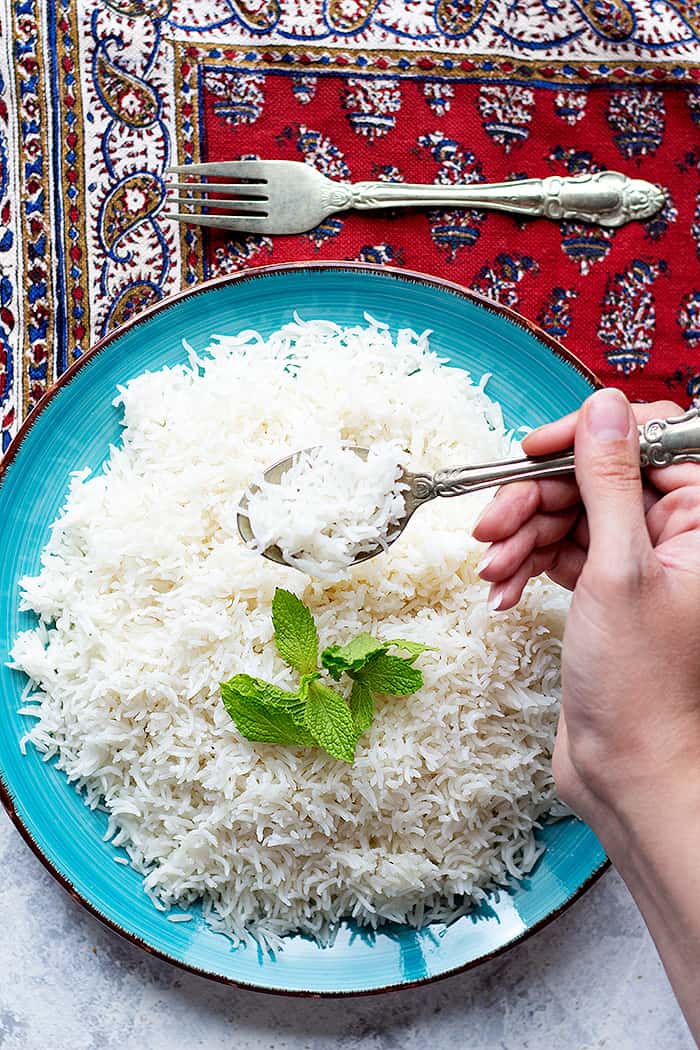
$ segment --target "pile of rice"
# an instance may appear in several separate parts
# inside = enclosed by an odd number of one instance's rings
[[[505,458],[513,449],[498,406],[461,370],[448,368],[429,350],[427,334],[389,330],[368,318],[367,326],[344,329],[329,321],[291,322],[265,340],[253,331],[215,338],[206,356],[189,355],[188,364],[141,375],[121,390],[114,404],[123,410],[123,439],[98,475],[76,474],[42,557],[41,574],[23,581],[22,607],[38,613],[38,627],[17,636],[13,663],[30,677],[24,711],[37,719],[26,738],[48,757],[53,756],[92,807],[106,808],[112,841],[125,850],[158,908],[201,901],[207,918],[234,939],[252,936],[272,946],[288,931],[301,930],[325,940],[344,915],[373,927],[389,920],[420,925],[481,897],[485,888],[528,872],[538,856],[532,830],[554,801],[551,761],[558,707],[560,642],[567,601],[562,591],[544,579],[531,583],[515,611],[491,613],[476,568],[481,552],[469,531],[488,494],[434,502],[420,510],[390,552],[356,567],[331,584],[271,563],[245,548],[236,529],[236,508],[251,478],[292,451],[313,445],[394,443],[410,452],[411,466],[429,469]],[[359,631],[420,641],[437,649],[420,656],[425,688],[412,697],[379,701],[374,725],[360,741],[352,768],[320,751],[251,743],[240,736],[221,703],[218,683],[241,671],[295,689],[295,676],[278,657],[272,640],[271,601],[277,585],[294,591],[313,609],[323,646],[347,641]]]
[[[359,556],[386,547],[390,533],[404,515],[406,483],[400,481],[402,463],[407,455],[393,442],[381,441],[368,450],[365,459],[351,448],[339,444],[318,446],[300,451],[278,481],[268,481],[263,474],[254,479],[242,510],[248,517],[254,537],[248,544],[251,550],[262,553],[272,546],[278,547],[286,563],[312,576],[332,582],[342,579],[344,571]]]

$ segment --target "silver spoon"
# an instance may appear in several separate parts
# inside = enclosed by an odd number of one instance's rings
[[[402,471],[396,483],[409,486],[404,493],[405,509],[403,516],[390,530],[383,544],[357,555],[352,564],[363,562],[383,552],[398,539],[413,515],[423,505],[438,497],[453,497],[508,483],[574,473],[574,450],[568,450],[553,456],[527,457],[478,465],[440,470],[434,473]],[[686,462],[700,463],[700,409],[694,408],[680,416],[667,419],[655,419],[639,426],[641,467],[665,467],[672,464]],[[315,450],[306,448],[280,460],[265,471],[264,480],[277,484],[301,454]],[[247,544],[255,539],[247,513],[248,499],[246,494],[241,500],[237,521],[239,533]],[[279,547],[274,545],[261,552],[263,556],[280,564],[289,565]],[[370,450],[358,446],[346,447],[365,460]]]

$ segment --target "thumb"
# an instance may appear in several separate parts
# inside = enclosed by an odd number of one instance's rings
[[[585,403],[577,421],[575,440],[576,475],[582,499],[586,509],[590,536],[589,557],[594,565],[616,565],[619,569],[651,551],[651,544],[646,525],[642,489],[638,430],[629,402],[619,390],[603,389],[592,395]]]

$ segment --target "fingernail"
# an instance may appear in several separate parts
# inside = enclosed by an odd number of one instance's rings
[[[493,559],[493,549],[492,547],[487,550],[478,566],[476,566],[476,572],[478,572],[480,577],[485,568],[487,570]]]
[[[626,437],[629,431],[630,423],[630,414],[627,400],[621,392],[611,388],[596,392],[588,401],[586,411],[586,422],[588,430],[597,441],[604,442],[619,440]]]
[[[499,545],[492,543],[488,550],[487,550],[478,566],[476,566],[476,571],[481,576],[482,572],[487,569],[499,551]]]
[[[472,531],[474,532],[482,521],[487,515],[487,514],[493,510],[495,503],[498,499],[502,489],[498,489],[495,493],[482,509],[476,519]]]
[[[503,600],[504,595],[504,591],[503,587],[492,587],[489,592],[488,605],[488,610],[494,612],[499,610]]]
[[[490,501],[480,512],[477,517],[474,523],[472,531],[475,532],[486,513],[490,509],[491,503]]]

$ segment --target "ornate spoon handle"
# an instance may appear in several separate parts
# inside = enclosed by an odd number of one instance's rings
[[[345,184],[351,200],[343,206],[362,210],[400,206],[421,207],[486,208],[510,212],[532,217],[543,216],[551,219],[594,222],[607,227],[618,227],[630,221],[647,219],[659,210],[665,200],[663,191],[645,180],[633,179],[614,170],[566,177],[552,176],[499,183],[451,185],[368,182]]]
[[[700,463],[700,409],[694,408],[682,415],[665,419],[654,419],[640,427],[640,450],[642,466],[663,467],[674,464],[689,462]]]
[[[517,481],[539,479],[550,476],[573,473],[574,469],[574,454],[572,450],[558,456],[539,459],[530,458],[492,463],[488,465],[448,469],[437,471],[432,477],[432,492],[429,498],[458,496],[482,489]]]
[[[452,497],[491,487],[521,480],[531,480],[574,472],[574,451],[567,451],[556,456],[513,460],[474,466],[441,470],[432,475],[427,474],[405,475],[411,486],[411,494],[418,503],[437,497]],[[694,408],[680,416],[650,421],[639,427],[641,466],[664,467],[674,464],[688,462],[700,463],[700,409]]]

